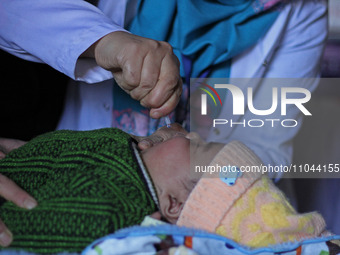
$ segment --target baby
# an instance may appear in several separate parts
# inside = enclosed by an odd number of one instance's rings
[[[218,143],[204,143],[196,133],[190,133],[185,136],[177,137],[156,145],[144,152],[148,154],[146,158],[150,156],[164,158],[168,157],[169,161],[173,163],[172,169],[179,172],[175,175],[169,171],[162,171],[163,161],[151,168],[150,173],[154,181],[158,196],[161,201],[160,205],[161,213],[172,223],[182,226],[198,228],[222,235],[242,244],[252,247],[264,247],[269,245],[331,234],[325,231],[325,223],[323,217],[317,213],[298,214],[288,201],[285,196],[273,183],[270,179],[259,172],[243,172],[239,169],[263,165],[259,158],[249,149],[240,142],[234,141],[226,145]],[[206,170],[202,177],[194,166],[208,166],[200,169],[211,169],[226,166],[228,170],[213,173]],[[168,190],[162,190],[166,182],[172,183]],[[170,187],[187,187],[183,190],[172,189]],[[153,176],[154,171],[161,171],[159,175]],[[187,172],[187,176],[183,177],[183,172]]]
[[[80,132],[63,130],[42,135],[8,154],[0,163],[0,172],[11,179],[38,200],[38,206],[30,211],[26,211],[3,199],[0,203],[0,214],[3,221],[12,232],[14,239],[9,249],[20,249],[40,253],[55,253],[64,251],[79,252],[94,240],[122,228],[138,224],[148,215],[160,210],[166,220],[174,224],[194,184],[189,175],[189,147],[182,147],[184,141],[189,145],[188,139],[176,137],[149,149],[139,152],[134,138],[118,129],[102,129],[98,130]]]
[[[139,153],[134,139],[127,134],[117,129],[102,129],[100,130],[79,132],[71,131],[57,131],[40,136],[18,149],[8,154],[4,160],[0,160],[0,172],[14,181],[37,199],[39,206],[30,211],[25,211],[6,201],[2,201],[0,208],[1,218],[13,233],[14,240],[10,248],[21,249],[41,253],[55,253],[63,251],[78,252],[95,239],[113,232],[118,229],[140,223],[145,216],[159,210],[168,222],[184,226],[200,228],[223,235],[243,244],[255,247],[320,235],[324,228],[324,222],[321,216],[315,213],[303,215],[297,215],[284,196],[267,178],[255,173],[244,173],[232,187],[225,182],[225,176],[206,173],[202,176],[193,173],[195,165],[231,165],[239,168],[243,166],[260,165],[260,161],[249,149],[239,142],[233,142],[227,145],[215,143],[206,143],[193,133],[179,135]]]

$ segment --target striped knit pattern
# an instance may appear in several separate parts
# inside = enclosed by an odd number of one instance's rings
[[[65,251],[74,252],[79,252],[93,240],[113,232],[118,229],[140,223],[146,215],[156,211],[156,207],[143,177],[131,146],[132,140],[129,135],[117,129],[102,129],[93,131],[58,131],[37,137],[24,146],[10,153],[5,159],[0,161],[0,172],[11,179],[37,199],[39,205],[34,209],[30,211],[19,208],[12,203],[2,200],[0,208],[1,218],[13,233],[14,241],[10,248],[21,249],[32,252],[48,254]]]

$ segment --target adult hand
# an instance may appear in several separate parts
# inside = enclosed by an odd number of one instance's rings
[[[0,174],[0,196],[22,208],[29,209],[33,209],[37,204],[36,200],[18,186],[11,180],[4,175]],[[27,143],[19,140],[11,139],[0,138],[0,156],[5,157],[6,154],[15,149]],[[11,243],[13,238],[11,233],[6,226],[0,219],[0,246],[6,247]]]
[[[173,123],[170,128],[169,128],[165,126],[159,129],[151,135],[147,137],[134,137],[138,142],[138,147],[142,150],[149,148],[158,143],[164,142],[165,141],[173,137],[178,136],[186,136],[187,132],[181,125],[177,123]]]
[[[25,144],[27,143],[21,140],[14,139],[0,138],[0,159],[4,158],[6,154],[7,154],[14,149],[16,149],[20,147]]]
[[[159,118],[168,114],[175,108],[179,100],[182,90],[182,81],[179,72],[179,61],[174,54],[171,45],[165,42],[152,40],[125,32],[118,31],[108,34],[99,40],[81,55],[94,57],[98,65],[112,72],[115,79],[121,88],[127,92],[134,99],[140,101],[141,105],[151,109],[150,116],[154,118]]]

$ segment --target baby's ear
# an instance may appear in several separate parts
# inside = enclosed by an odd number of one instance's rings
[[[163,211],[163,213],[165,217],[170,223],[174,224],[176,223],[183,208],[184,204],[185,203],[181,201],[175,197],[171,195],[169,195],[168,198],[168,200],[165,207]]]

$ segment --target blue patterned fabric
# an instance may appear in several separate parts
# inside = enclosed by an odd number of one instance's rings
[[[300,241],[274,245],[273,246],[253,249],[244,246],[222,236],[206,232],[202,230],[192,229],[167,224],[158,226],[146,227],[137,226],[121,230],[111,235],[99,239],[91,244],[83,251],[82,255],[111,255],[134,254],[156,254],[156,252],[167,251],[171,248],[185,247],[187,253],[182,253],[178,252],[177,254],[186,254],[209,255],[213,254],[242,255],[248,254],[271,255],[335,255],[340,253],[340,236],[319,237],[314,239],[308,239]]]

